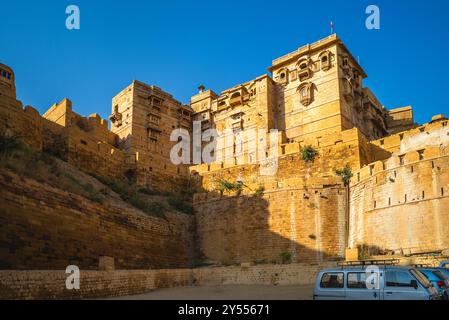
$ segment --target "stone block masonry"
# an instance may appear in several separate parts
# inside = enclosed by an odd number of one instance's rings
[[[167,212],[165,218],[150,217],[129,206],[125,206],[123,202],[102,204],[90,201],[80,196],[3,171],[0,174],[0,269],[17,269],[21,270],[38,269],[63,269],[72,264],[84,269],[97,269],[100,256],[114,257],[116,269],[136,269],[174,267],[189,267],[192,260],[193,236],[193,216]]]
[[[301,264],[273,265],[269,264],[245,267],[238,266],[189,269],[130,270],[124,271],[100,271],[80,270],[80,290],[67,290],[65,284],[67,276],[64,270],[42,271],[0,271],[0,299],[66,299],[99,298],[138,294],[161,288],[185,286],[198,286],[231,285],[235,284],[244,285],[299,285],[312,284],[315,280],[316,275],[321,268],[334,267],[333,263],[314,265]]]
[[[344,258],[346,218],[346,190],[340,186],[331,188],[287,189],[267,192],[262,196],[252,196],[222,197],[206,199],[195,204],[196,212],[196,226],[199,256],[204,262],[230,264],[248,262],[279,262],[282,254],[288,252],[293,262],[319,262]]]

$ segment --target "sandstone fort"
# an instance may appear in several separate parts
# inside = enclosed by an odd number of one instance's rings
[[[449,247],[449,120],[440,113],[424,124],[415,123],[412,106],[385,106],[363,82],[367,75],[342,41],[334,34],[273,60],[268,73],[218,93],[204,87],[185,104],[161,88],[134,80],[113,98],[109,120],[96,115],[80,116],[69,99],[53,104],[42,116],[33,106],[23,106],[16,94],[14,69],[0,63],[0,132],[4,141],[16,141],[22,145],[19,156],[5,152],[0,170],[0,270],[62,270],[72,264],[86,270],[97,270],[100,257],[111,257],[114,268],[129,270],[168,270],[153,281],[187,281],[182,270],[204,266],[224,267],[255,265],[284,268],[296,264],[316,265],[345,259],[356,260],[371,256],[398,257],[444,253]],[[178,142],[170,139],[172,132],[180,128],[192,134],[193,122],[201,122],[201,129],[231,130],[237,136],[253,129],[276,130],[276,172],[271,175],[261,174],[261,167],[270,166],[270,161],[256,161],[257,155],[253,153],[263,137],[224,147],[233,160],[196,164],[173,164],[169,153]],[[196,269],[201,279],[209,269]],[[19,166],[25,156],[35,160]],[[40,171],[47,167],[49,179]],[[267,154],[273,153],[268,143]]]

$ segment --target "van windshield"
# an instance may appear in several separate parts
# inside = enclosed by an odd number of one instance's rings
[[[419,271],[420,270],[415,269],[411,269],[410,271],[421,284],[427,288],[432,287],[432,285],[431,283],[424,274]]]

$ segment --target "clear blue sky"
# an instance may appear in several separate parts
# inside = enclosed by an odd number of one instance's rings
[[[369,77],[366,81],[384,105],[390,108],[413,105],[415,109],[415,119],[420,123],[428,121],[432,115],[439,113],[449,114],[449,0],[409,1],[355,1],[303,1],[299,0],[247,1],[95,1],[75,0],[71,2],[59,1],[22,1],[0,0],[0,61],[15,69],[17,91],[19,99],[43,112],[52,104],[67,97],[73,100],[75,111],[84,115],[96,112],[106,118],[111,111],[111,98],[134,79],[159,86],[171,93],[180,101],[186,103],[201,83],[217,92],[264,74],[274,58],[281,56],[303,45],[329,35],[330,20],[334,22],[336,32],[360,61]],[[65,7],[70,4],[78,5],[81,12],[81,30],[71,32],[65,28]],[[365,7],[370,4],[379,5],[381,12],[381,30],[369,30],[365,28]]]

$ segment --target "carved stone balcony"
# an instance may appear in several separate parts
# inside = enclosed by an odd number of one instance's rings
[[[312,77],[312,72],[311,68],[307,67],[306,68],[300,69],[298,71],[298,77],[300,81],[303,81],[308,79]]]

